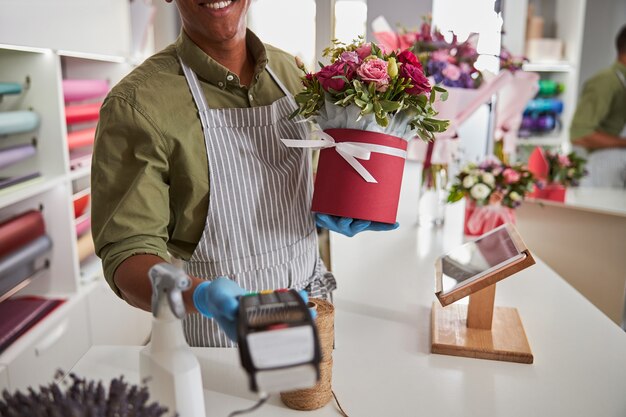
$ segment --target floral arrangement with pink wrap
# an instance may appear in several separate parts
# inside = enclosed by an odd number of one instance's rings
[[[532,173],[523,165],[506,165],[493,157],[479,164],[470,163],[460,171],[450,189],[447,201],[452,202],[458,201],[465,197],[466,201],[465,234],[470,235],[481,235],[504,223],[515,223],[514,208],[518,207],[529,193],[533,191],[535,179]]]

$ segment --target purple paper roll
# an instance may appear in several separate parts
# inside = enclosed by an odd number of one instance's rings
[[[19,176],[7,177],[0,177],[0,190],[25,181],[39,177],[41,175],[39,172],[35,172]]]
[[[25,145],[19,145],[6,148],[0,150],[0,169],[5,168],[21,161],[32,156],[36,154],[36,147],[30,144]]]
[[[90,79],[65,79],[63,82],[63,87],[64,101],[67,102],[81,101],[91,99],[104,97],[109,92],[109,85],[106,80]]]
[[[549,114],[535,117],[529,116],[528,115],[524,116],[522,121],[521,128],[526,130],[542,132],[549,131],[555,128],[556,124],[556,120],[554,116]]]

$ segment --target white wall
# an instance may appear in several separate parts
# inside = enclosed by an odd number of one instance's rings
[[[421,17],[432,12],[432,0],[367,0],[368,9],[367,14],[367,40],[374,40],[371,30],[371,24],[372,20],[379,16],[384,16],[391,26],[395,29],[397,24],[403,25],[408,28],[417,28],[421,23]]]
[[[582,84],[596,72],[610,65],[615,61],[616,57],[615,39],[620,28],[626,24],[626,1],[622,0],[593,0],[587,2],[584,29],[584,34],[581,59],[579,84],[582,88]]]

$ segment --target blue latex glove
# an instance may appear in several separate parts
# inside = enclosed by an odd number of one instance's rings
[[[346,236],[351,237],[363,231],[388,231],[397,229],[399,227],[399,223],[391,224],[341,217],[334,216],[320,213],[316,213],[315,218],[317,226],[325,228],[335,232],[340,233]]]
[[[237,342],[237,323],[239,304],[239,297],[248,293],[234,281],[226,277],[219,277],[212,281],[205,281],[198,285],[194,291],[193,296],[194,305],[201,314],[209,318],[214,318],[218,323],[220,327],[231,340]],[[308,301],[308,294],[303,289],[298,292],[306,304]],[[309,310],[315,319],[316,313],[314,310]]]

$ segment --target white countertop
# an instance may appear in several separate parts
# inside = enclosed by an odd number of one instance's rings
[[[417,201],[418,165],[409,162],[406,170],[399,216],[400,228],[392,232],[365,232],[352,239],[331,234],[332,267],[340,286],[335,295],[336,315],[336,348],[333,354],[333,389],[350,417],[416,416],[511,417],[545,416],[626,417],[626,334],[570,286],[539,260],[536,265],[499,283],[496,292],[496,305],[518,308],[534,357],[534,364],[530,365],[430,354],[430,308],[434,299],[434,258],[461,242],[462,205],[451,206],[444,228],[434,229],[415,227]],[[226,416],[231,411],[252,406],[255,397],[248,392],[246,379],[240,367],[237,350],[204,348],[195,350],[201,360],[208,416]],[[109,379],[123,374],[132,382],[138,382],[138,347],[92,347],[73,370],[82,376]],[[303,414],[284,407],[278,397],[274,397],[250,416],[282,416]],[[307,416],[339,416],[332,402],[322,409],[306,413]]]
[[[626,217],[626,190],[615,188],[576,187],[566,189],[565,202],[560,202],[538,199],[527,199],[528,202],[589,211],[598,213],[616,215]]]

